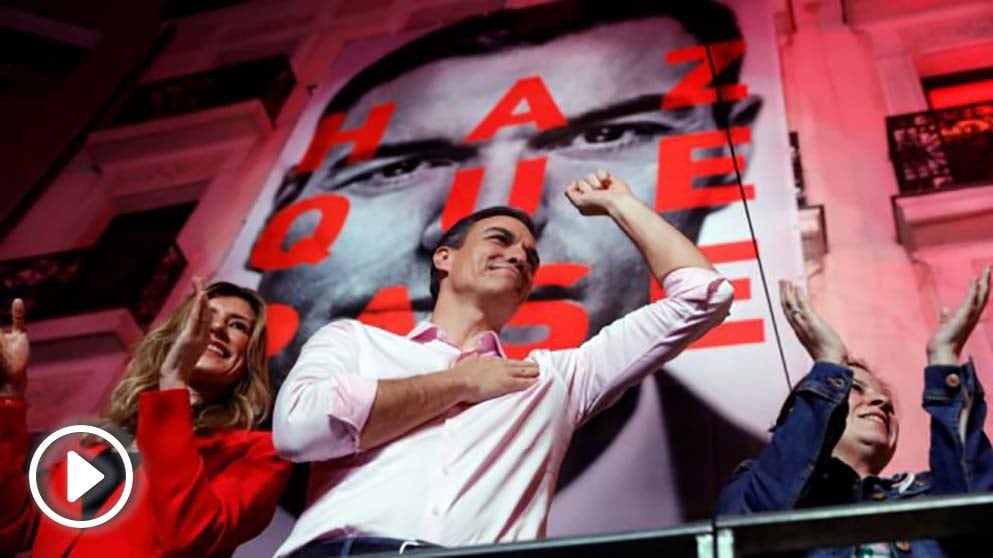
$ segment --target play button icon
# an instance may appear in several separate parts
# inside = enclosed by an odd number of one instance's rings
[[[88,425],[75,425],[62,428],[54,432],[44,439],[35,451],[30,462],[28,478],[31,495],[39,509],[51,520],[63,526],[78,529],[92,528],[104,524],[118,514],[126,504],[132,492],[133,486],[133,468],[125,446],[113,436],[101,428]],[[122,494],[111,508],[101,515],[83,520],[70,518],[56,512],[43,497],[39,485],[39,467],[42,455],[55,443],[66,436],[88,434],[101,438],[111,448],[121,462],[124,474]],[[105,479],[107,475],[74,450],[69,450],[64,454],[66,491],[65,500],[70,504],[78,501],[85,496]]]
[[[101,481],[106,476],[88,462],[75,451],[69,451],[67,455],[66,481],[67,483],[67,498],[68,502],[72,503],[76,501]]]

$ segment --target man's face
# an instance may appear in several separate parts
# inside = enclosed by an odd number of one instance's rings
[[[671,111],[661,111],[658,96],[670,90],[695,64],[666,65],[665,52],[699,42],[671,18],[655,18],[602,26],[536,46],[516,48],[488,55],[442,60],[416,69],[369,91],[349,111],[343,130],[362,126],[373,105],[397,104],[375,159],[347,166],[339,162],[348,155],[348,147],[334,148],[303,190],[301,198],[332,192],[349,198],[349,216],[328,257],[319,263],[266,273],[259,289],[268,300],[294,306],[300,314],[300,325],[292,344],[273,361],[276,370],[288,371],[301,345],[314,331],[336,317],[357,316],[380,288],[405,284],[418,319],[432,309],[428,273],[434,248],[441,237],[441,217],[456,171],[465,167],[485,169],[475,209],[508,204],[518,160],[547,157],[540,204],[533,216],[544,263],[571,263],[588,267],[588,273],[570,288],[537,287],[531,297],[567,299],[582,305],[589,317],[589,335],[648,301],[650,277],[639,252],[608,217],[582,218],[563,194],[570,180],[603,168],[627,181],[641,201],[655,204],[659,140],[667,136],[716,128],[709,105]],[[533,124],[503,127],[491,140],[467,144],[464,140],[518,79],[539,75],[569,124],[562,128],[539,132]],[[539,342],[548,332],[544,327],[508,327],[503,334],[507,343]],[[284,245],[311,235],[319,217],[313,213],[298,218]],[[667,214],[668,220],[694,237],[699,223],[691,222],[689,213]]]
[[[460,248],[442,247],[435,251],[434,264],[444,277],[440,292],[464,300],[478,300],[478,306],[484,308],[493,304],[512,310],[525,300],[530,292],[538,263],[534,237],[522,222],[509,216],[494,216],[482,220],[472,225]]]
[[[849,394],[849,408],[845,430],[834,451],[835,456],[850,464],[855,460],[869,463],[874,471],[878,473],[890,460],[895,452],[899,431],[899,422],[897,418],[889,389],[875,376],[858,366],[851,366],[854,376],[853,386]]]

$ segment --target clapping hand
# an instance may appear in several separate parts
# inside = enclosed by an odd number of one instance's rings
[[[23,398],[26,389],[27,377],[26,371],[30,353],[29,341],[25,326],[25,317],[26,313],[24,302],[18,298],[13,301],[11,306],[12,326],[9,332],[0,331],[0,395],[5,395]]]
[[[807,297],[802,290],[789,281],[781,280],[779,284],[782,309],[789,323],[800,341],[814,360],[839,364],[844,364],[848,356],[847,350],[841,338],[813,309]]]
[[[603,170],[599,170],[582,179],[574,180],[570,183],[565,193],[572,204],[579,210],[582,215],[607,215],[611,204],[618,199],[625,196],[633,196],[632,191],[627,183]]]
[[[932,365],[955,365],[959,363],[960,353],[978,321],[989,298],[989,292],[991,273],[991,269],[988,265],[979,277],[971,279],[969,290],[964,300],[954,312],[946,307],[941,310],[939,327],[932,337],[927,346],[928,363]]]
[[[161,390],[183,388],[188,387],[188,380],[196,364],[209,343],[210,339],[211,312],[207,302],[207,297],[201,278],[193,278],[194,296],[189,312],[185,318],[183,326],[168,352],[161,366],[159,388]]]

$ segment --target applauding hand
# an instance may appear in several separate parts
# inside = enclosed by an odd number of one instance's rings
[[[813,309],[807,297],[802,290],[789,281],[781,280],[779,284],[782,309],[789,323],[800,341],[814,360],[839,364],[844,364],[848,356],[847,350],[841,338]]]
[[[940,325],[927,345],[928,362],[932,365],[958,365],[961,351],[979,319],[989,298],[991,271],[990,267],[986,267],[980,277],[971,279],[969,290],[964,300],[954,312],[947,308],[942,309],[940,317]]]
[[[160,369],[160,379],[159,386],[160,390],[187,388],[190,375],[206,348],[210,340],[211,311],[208,306],[206,293],[201,279],[193,278],[193,284],[195,293],[192,304],[184,322],[183,327],[167,354]]]
[[[25,305],[21,299],[15,299],[11,305],[12,325],[10,332],[0,331],[0,396],[11,396],[23,398],[26,389],[27,377],[26,371],[30,353],[29,342],[25,326]]]

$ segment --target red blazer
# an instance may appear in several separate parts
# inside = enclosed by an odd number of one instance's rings
[[[136,439],[142,460],[135,470],[135,481],[131,498],[121,513],[102,526],[83,530],[70,529],[53,522],[41,513],[31,499],[23,469],[27,453],[26,407],[20,400],[0,398],[0,555],[30,549],[32,558],[144,556],[230,556],[237,546],[259,534],[270,522],[289,474],[289,464],[277,457],[268,432],[228,429],[194,435],[189,396],[187,390],[150,391],[140,395]],[[53,466],[48,477],[50,492],[65,497],[65,461]],[[78,453],[88,459],[100,453],[107,445],[77,448]],[[123,482],[104,504],[98,515],[114,505],[123,489]],[[81,511],[81,499],[68,508]]]

